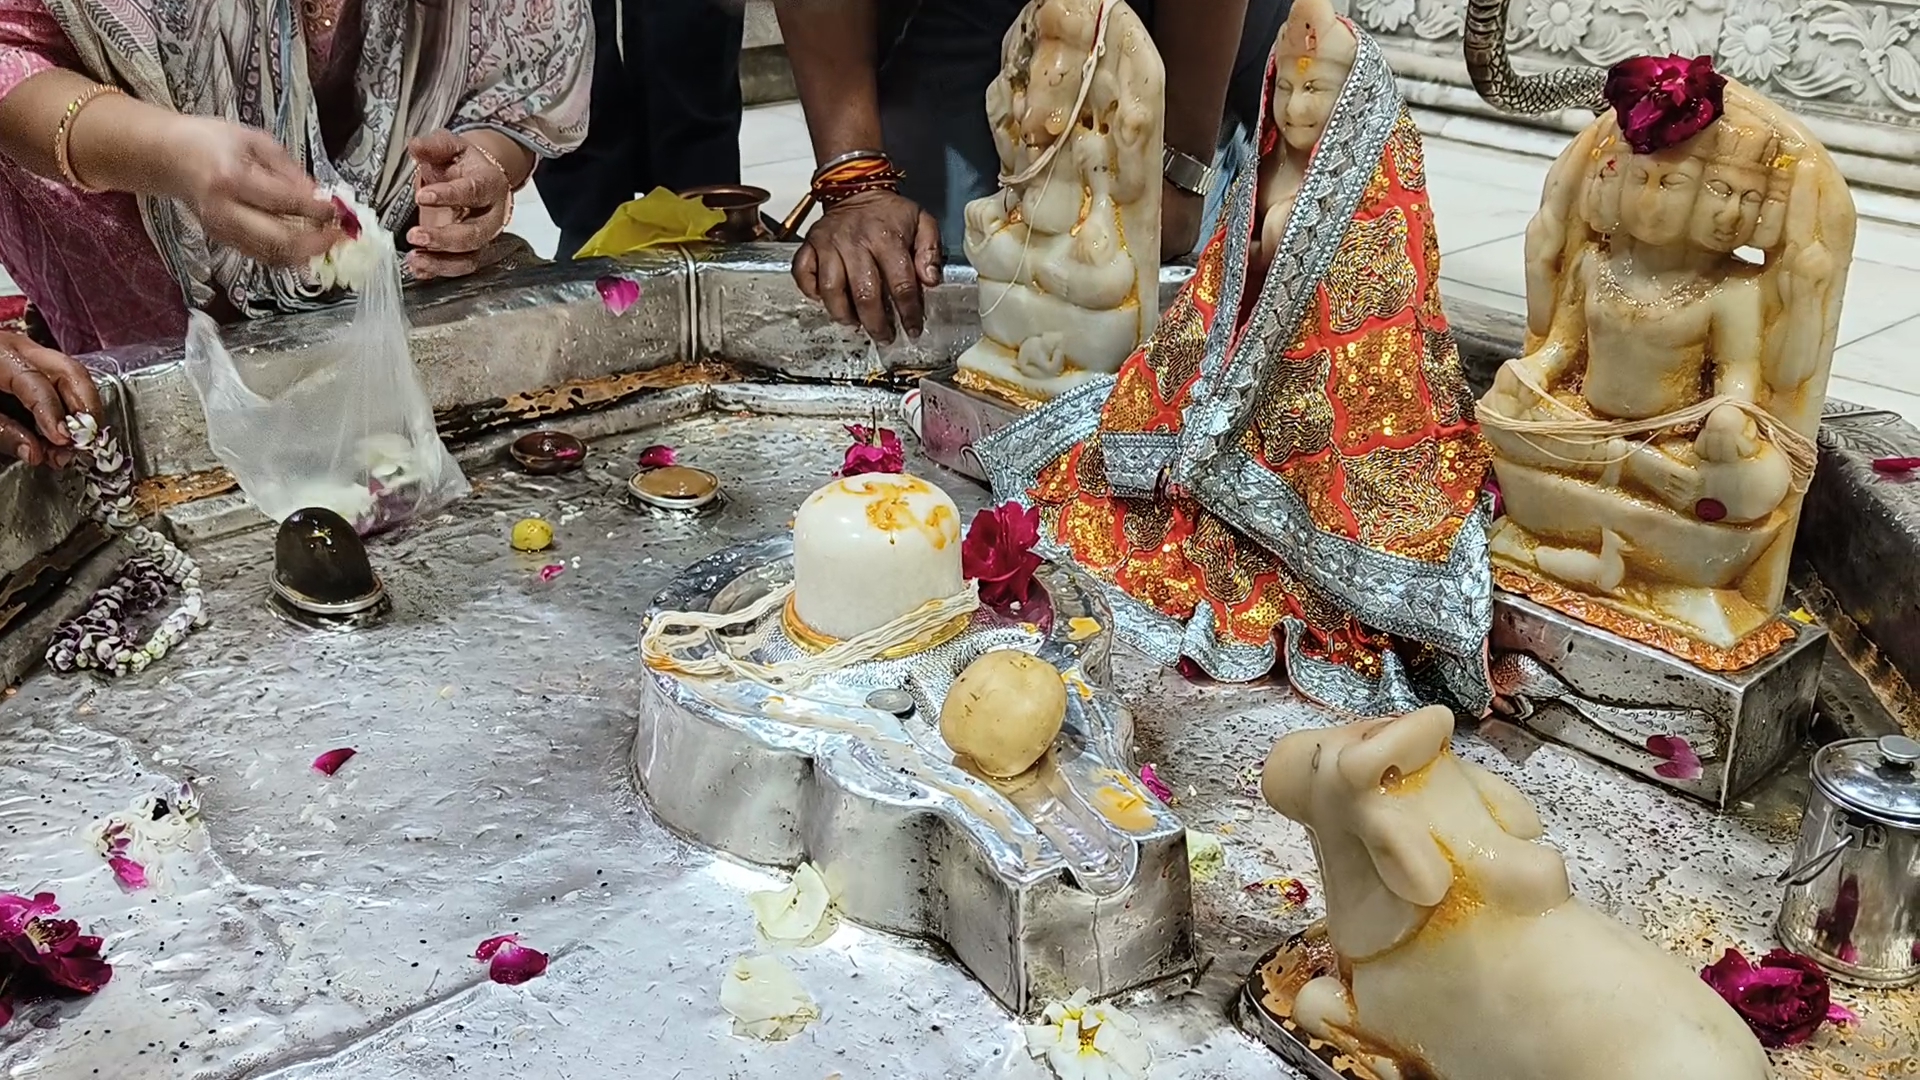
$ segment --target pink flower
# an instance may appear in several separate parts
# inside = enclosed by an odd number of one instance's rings
[[[59,910],[52,894],[42,893],[31,899],[0,893],[0,1026],[11,1020],[16,1005],[55,996],[92,994],[109,981],[113,970],[100,956],[102,938],[81,934],[76,922],[45,917]]]
[[[1043,560],[1032,550],[1039,540],[1039,512],[1010,501],[997,507],[979,512],[971,524],[962,545],[962,567],[964,576],[979,581],[981,601],[991,607],[1002,610],[1027,600],[1033,583],[1033,577]]]
[[[1719,961],[1701,970],[1701,977],[1734,1008],[1766,1048],[1776,1049],[1806,1042],[1822,1024],[1834,1018],[1827,976],[1812,959],[1777,948],[1755,965],[1736,949],[1728,949]]]
[[[1159,776],[1154,765],[1150,763],[1141,767],[1140,778],[1143,785],[1157,800],[1164,804],[1171,805],[1174,798],[1174,792]]]
[[[1656,766],[1654,772],[1663,777],[1679,780],[1696,780],[1703,774],[1702,762],[1686,740],[1677,736],[1651,736],[1645,745],[1648,752],[1664,760],[1663,764]]]
[[[539,578],[543,583],[551,581],[566,571],[566,565],[557,563],[544,566],[539,572]]]
[[[1650,154],[1679,145],[1711,125],[1724,112],[1724,91],[1727,80],[1715,71],[1710,57],[1702,56],[1691,59],[1673,54],[1664,58],[1647,56],[1620,61],[1609,70],[1603,94],[1613,108],[1624,138],[1636,153]]]
[[[312,768],[328,776],[332,776],[349,760],[357,754],[353,748],[340,748],[325,752],[316,758],[312,764]]]
[[[488,974],[492,981],[506,985],[522,984],[545,973],[549,962],[548,955],[518,943],[517,934],[507,934],[486,939],[477,947],[474,958],[489,964]]]
[[[646,447],[640,454],[638,462],[641,467],[648,469],[664,468],[675,464],[677,457],[675,450],[671,447],[664,445],[656,444]]]
[[[845,453],[842,466],[836,475],[844,477],[875,473],[896,474],[905,470],[904,448],[897,434],[886,428],[870,429],[863,425],[846,425],[846,430],[855,442]]]
[[[1491,513],[1494,518],[1498,518],[1504,514],[1504,503],[1503,494],[1496,477],[1489,473],[1483,483],[1482,490],[1491,497]]]
[[[600,277],[596,282],[596,287],[608,312],[617,317],[623,314],[637,302],[641,295],[641,288],[639,283],[628,278],[616,276]]]

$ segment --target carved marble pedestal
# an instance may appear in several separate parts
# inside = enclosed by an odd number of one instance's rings
[[[1827,634],[1822,628],[1796,624],[1793,640],[1749,668],[1725,673],[1704,670],[1663,651],[1615,635],[1516,595],[1496,590],[1492,643],[1495,686],[1518,707],[1514,720],[1531,731],[1586,752],[1654,782],[1723,808],[1783,764],[1801,744],[1810,724]],[[1698,775],[1647,749],[1647,739],[1657,736],[1684,738],[1699,760]]]
[[[955,380],[956,370],[949,368],[921,380],[919,432],[928,456],[943,466],[982,482],[988,478],[973,448],[975,443],[1008,426],[1025,412],[998,396],[960,386]]]

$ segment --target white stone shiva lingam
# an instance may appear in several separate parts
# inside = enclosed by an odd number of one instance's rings
[[[1710,61],[1652,57],[1623,61],[1608,72],[1570,70],[1519,78],[1505,58],[1505,0],[1471,0],[1467,53],[1475,84],[1495,105],[1530,112],[1585,105],[1601,113],[1555,162],[1527,236],[1526,353],[1505,363],[1478,408],[1504,505],[1489,545],[1506,612],[1496,618],[1495,645],[1558,669],[1545,681],[1510,668],[1502,688],[1510,699],[1534,696],[1557,682],[1575,696],[1623,704],[1706,706],[1725,754],[1705,764],[1696,793],[1723,801],[1778,764],[1811,710],[1817,636],[1781,616],[1793,542],[1810,476],[1855,233],[1855,207],[1833,158],[1796,118],[1754,91],[1712,71]],[[1578,723],[1575,743],[1653,775],[1662,762]],[[1581,635],[1567,621],[1597,629],[1569,667],[1551,654],[1552,638]],[[1622,683],[1660,696],[1621,694]]]
[[[1063,571],[1043,565],[1034,583],[1052,608],[1049,627],[1005,618],[980,605],[962,573],[960,512],[946,492],[916,476],[872,474],[835,480],[809,496],[795,517],[793,532],[728,550],[691,565],[656,601],[642,645],[646,665],[634,752],[635,779],[654,811],[673,828],[740,859],[776,866],[817,865],[846,917],[874,928],[939,939],[1009,1008],[1020,1014],[1084,987],[1101,997],[1185,971],[1194,960],[1185,828],[1135,781],[1130,763],[1132,716],[1107,689],[1110,615],[1093,593]],[[1008,733],[1007,726],[1035,686],[1052,691],[1053,725]],[[961,756],[942,738],[941,723],[969,755]],[[968,703],[1001,701],[984,712]]]
[[[1317,948],[1299,944],[1277,950],[1258,966],[1237,1006],[1241,1022],[1316,1078],[1341,1075],[1333,1065],[1343,1058],[1377,1080],[1762,1080],[1771,1075],[1767,1055],[1739,1015],[1684,963],[1574,897],[1562,855],[1542,842],[1542,820],[1523,794],[1488,770],[1455,757],[1448,748],[1455,718],[1442,706],[1400,717],[1291,734],[1278,741],[1264,766],[1263,793],[1276,810],[1309,828],[1327,900],[1326,931]],[[1316,1056],[1286,1029],[1289,1022],[1330,1049]]]

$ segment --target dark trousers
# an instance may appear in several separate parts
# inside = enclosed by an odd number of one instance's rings
[[[965,204],[996,190],[999,163],[984,105],[987,88],[999,72],[1002,42],[1027,0],[921,0],[892,34],[891,46],[885,48],[879,81],[884,147],[906,174],[901,191],[938,218],[948,259],[962,259]],[[1291,0],[1250,0],[1240,49],[1230,85],[1221,143],[1231,142],[1237,129],[1257,130],[1265,66]],[[1156,4],[1179,4],[1182,0],[1128,0],[1151,30]]]
[[[597,232],[621,204],[658,186],[676,190],[703,185],[739,183],[742,102],[738,67],[744,18],[736,6],[709,0],[593,0],[596,40],[589,132],[582,146],[573,153],[541,165],[534,178],[539,192],[562,234],[558,257],[566,260]]]

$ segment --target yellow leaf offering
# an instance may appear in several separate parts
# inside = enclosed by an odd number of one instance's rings
[[[575,258],[616,257],[657,246],[705,240],[708,230],[724,221],[724,213],[707,207],[701,200],[682,197],[662,188],[656,188],[642,198],[627,202],[618,208],[607,223],[576,253]]]

